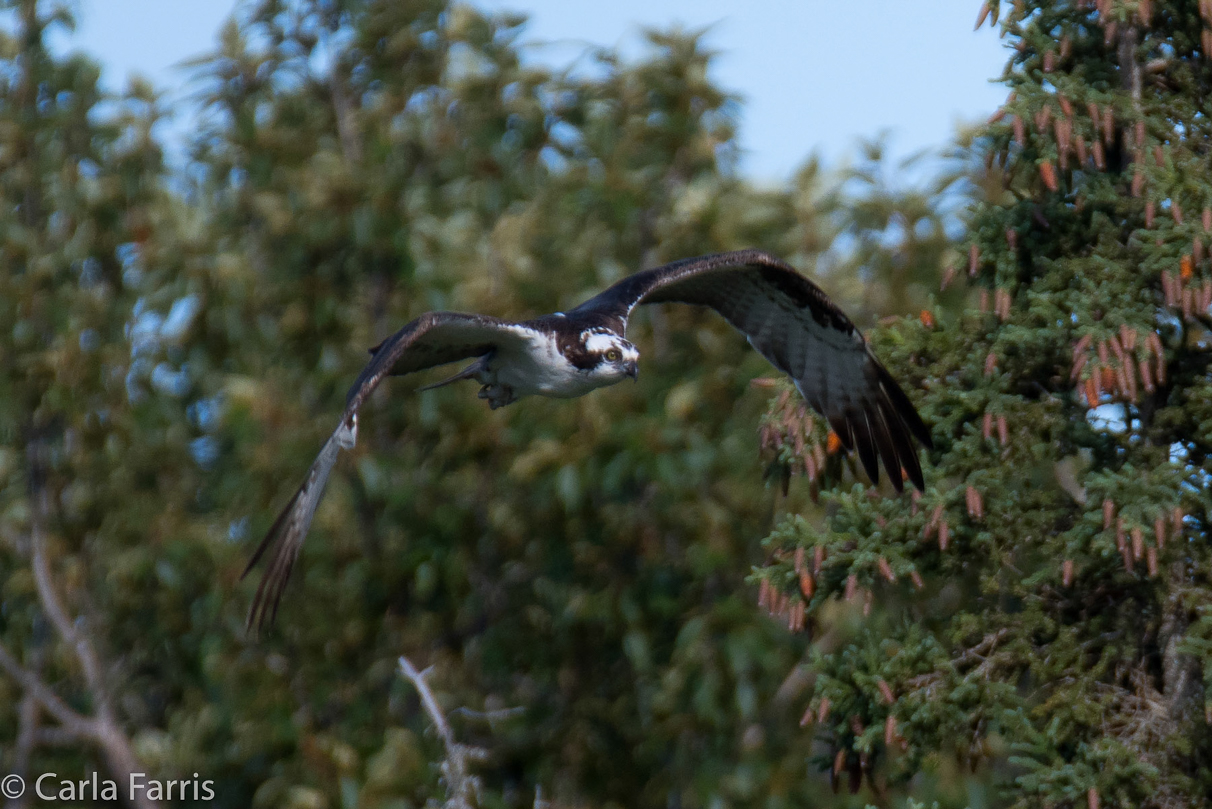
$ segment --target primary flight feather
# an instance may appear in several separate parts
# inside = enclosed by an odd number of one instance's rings
[[[374,356],[349,389],[345,411],[299,489],[284,508],[251,558],[244,576],[265,556],[269,559],[248,616],[248,627],[270,624],[339,450],[355,446],[358,409],[384,377],[403,375],[466,359],[476,360],[455,375],[429,388],[472,377],[482,384],[479,394],[495,409],[532,394],[569,399],[638,374],[639,351],[625,337],[628,318],[638,304],[677,302],[711,307],[744,335],[755,349],[790,378],[807,402],[825,416],[847,450],[856,449],[869,478],[878,483],[881,459],[897,492],[902,490],[904,474],[919,490],[925,486],[913,438],[931,448],[930,432],[903,391],[874,356],[862,334],[820,288],[774,256],[760,250],[745,250],[687,259],[633,274],[568,312],[516,323],[478,314],[427,312],[370,350]]]

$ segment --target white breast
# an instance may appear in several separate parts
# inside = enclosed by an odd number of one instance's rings
[[[497,382],[512,388],[516,397],[534,394],[560,398],[570,398],[582,395],[597,387],[590,373],[576,368],[559,352],[554,335],[536,331],[527,331],[526,350],[511,349],[499,350],[492,363]]]

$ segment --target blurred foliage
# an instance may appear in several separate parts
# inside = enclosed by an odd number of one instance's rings
[[[897,183],[878,140],[848,169],[832,174],[810,159],[783,187],[755,188],[736,175],[738,102],[708,79],[712,55],[693,31],[650,32],[647,56],[633,64],[600,50],[561,72],[519,58],[524,19],[431,0],[263,0],[244,4],[211,53],[193,62],[201,120],[185,167],[168,169],[152,127],[165,112],[149,86],[104,98],[92,61],[48,53],[41,31],[71,18],[52,3],[7,0],[16,20],[0,46],[0,488],[0,642],[76,711],[101,702],[73,650],[49,623],[30,566],[29,536],[44,521],[58,593],[105,663],[105,689],[149,774],[215,779],[218,807],[410,807],[443,800],[442,746],[396,660],[401,653],[423,668],[459,739],[488,751],[476,767],[485,806],[567,806],[905,806],[908,794],[949,807],[1000,805],[989,783],[1017,784],[1018,806],[1072,804],[1097,784],[1105,802],[1207,790],[1189,714],[1145,727],[1132,719],[1169,694],[1170,661],[1206,656],[1195,545],[1203,535],[1203,374],[1197,320],[1163,319],[1170,398],[1131,408],[1128,430],[1101,428],[1071,396],[1070,341],[1125,323],[1153,330],[1162,275],[1196,234],[1198,215],[1170,216],[1172,200],[1199,211],[1195,134],[1150,176],[1163,246],[1139,237],[1144,202],[1123,192],[1131,170],[1070,170],[1063,194],[1041,189],[1038,167],[1056,149],[1035,125],[1019,144],[1008,118],[968,138],[920,190]],[[633,323],[644,357],[642,380],[570,401],[529,400],[491,412],[464,385],[417,393],[421,379],[386,383],[364,410],[359,444],[334,473],[274,633],[256,640],[243,632],[251,585],[238,581],[247,556],[314,457],[371,345],[427,309],[471,310],[518,318],[569,307],[628,273],[669,259],[748,246],[770,249],[813,275],[864,324],[909,313],[898,329],[876,331],[878,351],[909,388],[923,387],[938,446],[923,499],[875,497],[777,383],[749,383],[770,370],[718,317],[688,309],[653,309]],[[18,683],[0,677],[0,762],[32,772],[106,770],[103,754],[26,711]],[[1150,530],[1156,509],[1185,508],[1157,577],[1125,571],[1102,523],[1101,499]],[[1017,115],[1028,121],[1049,99],[1037,71],[1052,30],[1015,11]],[[1204,81],[1189,59],[1175,56],[1150,113],[1195,121],[1177,88]],[[1072,104],[1095,92],[1123,129],[1134,123],[1131,100],[1070,70]],[[1091,72],[1116,70],[1087,31],[1068,47]],[[1153,49],[1196,23],[1175,3]],[[856,769],[863,793],[831,797],[827,785]],[[787,629],[807,570],[806,632]],[[1117,278],[1096,307],[1083,280]],[[983,517],[964,517],[967,486],[981,492]],[[1048,24],[1096,17],[1067,3]],[[977,257],[970,287],[958,282],[972,243]],[[1075,580],[1059,584],[1057,560],[1074,559]],[[1005,449],[980,427],[1010,425]],[[954,547],[938,552],[940,526]]]

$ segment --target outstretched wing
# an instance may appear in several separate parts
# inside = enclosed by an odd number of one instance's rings
[[[621,332],[636,304],[679,302],[711,307],[746,336],[751,345],[777,368],[790,376],[808,403],[825,416],[847,450],[856,449],[869,478],[878,483],[881,458],[897,491],[903,489],[902,470],[919,490],[925,485],[912,435],[928,448],[932,446],[930,432],[903,391],[874,355],[859,330],[819,287],[773,256],[760,250],[744,250],[683,260],[631,275],[574,309],[575,314],[594,314],[616,322]]]
[[[273,622],[283,591],[311,522],[330,472],[341,450],[353,447],[356,441],[357,411],[385,376],[406,374],[473,357],[482,357],[505,345],[524,343],[526,338],[516,326],[510,322],[479,315],[442,312],[430,312],[414,320],[371,350],[373,357],[348,391],[346,407],[337,427],[320,452],[303,483],[279,515],[254,553],[242,575],[246,576],[264,555],[269,558],[255,596],[247,620],[248,628],[262,627]]]

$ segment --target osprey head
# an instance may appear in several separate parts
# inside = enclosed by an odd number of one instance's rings
[[[608,331],[593,330],[582,333],[582,343],[585,354],[597,360],[596,364],[590,368],[589,374],[603,384],[609,384],[619,381],[625,377],[637,378],[639,353],[634,345],[622,337]]]

